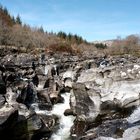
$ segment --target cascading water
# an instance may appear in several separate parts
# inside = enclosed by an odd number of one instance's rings
[[[35,104],[34,105],[35,112],[41,114],[39,113],[43,114],[52,115],[52,114],[56,115],[60,118],[59,123],[60,121],[59,128],[56,132],[53,132],[55,133],[51,136],[50,140],[68,140],[70,136],[70,128],[72,127],[73,123],[75,117],[73,116],[65,116],[64,113],[65,110],[70,108],[69,102],[70,98],[70,93],[65,93],[61,95],[64,99],[64,103],[59,103],[54,105],[52,110],[50,111],[43,111],[39,110],[38,106],[39,105]],[[51,67],[46,65],[45,68],[45,75],[47,75],[49,71],[50,68]],[[41,85],[39,85],[38,89],[43,89],[43,86]]]
[[[134,110],[134,111],[127,119],[128,122],[130,123],[134,123],[140,120],[140,107],[138,107],[138,108]]]
[[[73,124],[74,117],[72,116],[64,116],[64,111],[69,108],[71,107],[69,105],[70,93],[66,93],[61,96],[64,98],[64,103],[61,103],[54,105],[53,110],[52,109],[51,113],[59,116],[60,118],[60,127],[58,131],[52,135],[51,140],[68,140],[70,135],[70,129]]]
[[[70,97],[70,93],[64,93],[61,95],[64,99],[64,103],[59,103],[54,105],[52,110],[51,111],[47,111],[39,110],[38,105],[39,104],[33,104],[33,107],[36,113],[39,114],[46,114],[53,115],[51,114],[57,115],[60,119],[59,129],[55,132],[54,133],[51,137],[50,140],[68,140],[70,135],[70,128],[72,127],[73,123],[75,117],[73,116],[65,116],[64,113],[65,110],[70,108],[69,101]]]

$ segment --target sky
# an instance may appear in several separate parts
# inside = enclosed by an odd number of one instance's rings
[[[23,22],[30,25],[34,27],[38,27],[42,26],[46,31],[51,32],[51,31],[56,32],[63,31],[67,33],[77,34],[81,36],[85,39],[90,42],[95,41],[108,40],[117,38],[118,36],[123,38],[131,34],[140,34],[140,0],[0,0],[0,3],[7,8],[12,15],[16,16],[19,14]]]

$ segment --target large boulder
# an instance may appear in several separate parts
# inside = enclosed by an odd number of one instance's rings
[[[49,94],[47,89],[43,89],[43,90],[38,91],[37,96],[39,101],[38,105],[39,103],[39,108],[42,110],[47,110],[45,109],[49,110],[52,109],[52,105]]]
[[[85,116],[86,120],[91,121],[89,120],[94,120],[97,116],[99,112],[100,99],[98,95],[92,91],[91,91],[88,93],[86,89],[86,86],[84,84],[80,83],[75,83],[74,85],[73,83],[72,91],[71,95],[70,102],[71,107],[73,110],[78,116],[83,115]],[[96,95],[95,96],[95,100],[94,100],[88,95],[90,94]],[[96,103],[94,102],[96,99]]]
[[[92,100],[89,96],[87,91],[86,90],[86,86],[84,84],[80,83],[77,83],[73,84],[71,97],[70,100],[71,109],[72,109],[74,114],[76,114],[76,119],[73,126],[71,130],[72,136],[72,137],[76,135],[76,138],[78,138],[82,136],[85,132],[87,128],[89,123],[93,122],[99,113],[100,98],[95,94],[95,98],[98,99],[95,103],[94,101],[96,100]]]
[[[139,96],[140,96],[139,93],[140,87],[139,80],[128,81],[124,80],[126,81],[115,81],[113,82],[112,80],[112,84],[109,86],[104,88],[101,93],[102,99],[101,97],[102,102],[111,101],[115,102],[114,103],[114,104],[118,104],[121,107],[127,108],[133,106],[138,106],[140,102],[138,101],[140,101]]]
[[[44,137],[50,137],[51,133],[52,133],[50,129],[49,131],[49,127],[45,124],[43,119],[39,116],[35,114],[31,115],[27,120],[28,128],[28,133],[31,140],[36,140],[40,139]]]
[[[50,95],[50,99],[52,103],[52,104],[63,103],[64,101],[64,99],[59,92],[60,91],[53,91],[53,93],[52,91]]]
[[[0,94],[6,94],[6,86],[1,75],[0,76]]]
[[[0,125],[4,123],[8,118],[15,110],[12,106],[2,106],[4,107],[0,108]]]
[[[26,118],[23,116],[19,116],[18,111],[11,108],[6,114],[4,113],[0,115],[0,138],[6,140],[10,140],[8,139],[15,140],[28,140],[29,137],[28,136],[27,130],[28,131],[27,127]]]
[[[4,95],[0,95],[0,108],[3,107],[6,101],[6,99]]]
[[[112,102],[112,105],[115,106],[117,105],[124,108],[128,108],[134,106],[138,106],[140,102],[139,99],[139,92],[140,88],[139,79],[139,66],[137,65],[131,66],[131,65],[123,68],[123,70],[119,67],[115,67],[115,66],[102,69],[97,68],[93,69],[85,70],[87,71],[82,71],[81,75],[78,78],[77,82],[85,84],[87,89],[93,89],[97,91],[100,95],[101,99],[101,103],[103,104],[107,102]],[[92,98],[92,93],[91,96]]]
[[[76,73],[73,71],[69,71],[71,70],[67,71],[63,74],[63,78],[62,78],[64,86],[64,90],[67,92],[71,92],[70,91],[72,87],[72,83],[73,85],[74,80],[76,80]]]
[[[29,82],[28,84],[23,87],[20,94],[19,94],[17,98],[17,102],[25,104],[28,108],[29,108],[31,104],[35,102],[36,97],[37,93],[35,88],[34,87],[33,83]]]
[[[5,107],[1,109],[0,110],[0,138],[4,140],[37,140],[43,138],[49,138],[53,132],[55,128],[58,123],[58,118],[55,116],[38,115],[34,113],[32,115],[31,112],[28,116],[24,116],[26,115],[20,113],[20,115],[18,110],[14,109],[16,107],[12,107],[12,106],[7,108]],[[22,108],[23,110],[23,107]]]
[[[103,122],[102,124],[95,128],[93,128],[85,132],[85,135],[81,137],[82,140],[86,140],[95,139],[99,137],[109,137],[116,138],[120,138],[122,137],[124,132],[128,127],[129,126],[127,121],[122,119],[115,119],[117,120],[112,120]]]

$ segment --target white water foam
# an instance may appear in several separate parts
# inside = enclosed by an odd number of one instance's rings
[[[64,113],[65,110],[70,108],[69,101],[70,97],[70,93],[65,93],[61,95],[64,99],[64,103],[59,103],[54,105],[52,110],[50,111],[39,110],[38,105],[39,104],[32,104],[32,108],[34,108],[34,111],[38,114],[43,114],[52,115],[52,114],[56,115],[60,118],[60,122],[58,131],[57,131],[51,136],[50,140],[68,140],[70,135],[70,128],[72,127],[73,123],[75,117],[73,116],[65,116]]]
[[[63,97],[65,101],[64,103],[61,103],[54,105],[54,107],[52,111],[51,110],[52,114],[55,114],[59,116],[60,118],[60,127],[58,131],[52,135],[51,140],[67,140],[69,138],[70,134],[70,129],[73,124],[74,117],[72,116],[64,116],[64,111],[69,108],[71,107],[69,105],[70,93],[66,93],[61,96]]]
[[[128,122],[130,123],[134,123],[140,120],[140,107],[139,107],[135,110],[134,111],[127,119]]]

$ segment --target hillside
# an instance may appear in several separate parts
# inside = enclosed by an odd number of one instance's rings
[[[44,31],[45,30],[41,27],[31,27],[30,25],[24,24],[23,24],[19,15],[16,17],[11,16],[9,12],[5,7],[4,9],[1,5],[0,12],[0,45],[5,46],[14,46],[12,47],[6,47],[5,49],[13,48],[17,50],[13,52],[23,52],[28,53],[28,52],[36,54],[40,52],[44,51],[47,53],[61,52],[65,52],[73,54],[83,52],[85,49],[85,47],[80,47],[83,46],[88,46],[86,47],[94,50],[95,49],[94,45],[93,45],[89,43],[80,36],[79,36],[75,34],[70,34],[72,33],[66,34],[67,33],[61,31],[57,33],[50,32]],[[7,50],[4,51],[7,52]]]
[[[0,8],[0,24],[7,26],[12,26],[14,24],[14,20],[12,18],[9,14],[6,8],[3,8],[1,5]]]
[[[51,33],[46,31],[41,27],[31,27],[30,25],[22,23],[22,21],[19,14],[17,17],[12,16],[7,9],[2,6],[0,6],[0,46],[1,44],[0,50],[1,54],[0,55],[3,56],[10,52],[19,53],[27,53],[38,54],[43,51],[43,52],[52,54],[59,53],[63,52],[71,54],[79,54],[86,57],[94,57],[98,55],[123,55],[125,54],[140,55],[140,36],[136,35],[131,35],[124,38],[123,39],[119,38],[111,40],[101,41],[88,42],[80,36],[76,34],[72,34],[70,33],[68,34],[62,31],[61,31],[57,33],[51,32]],[[4,47],[4,46],[8,46],[9,47]]]

